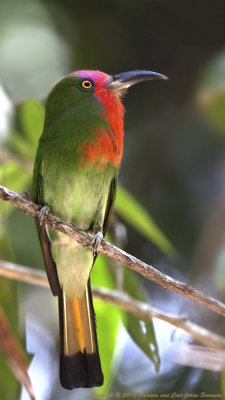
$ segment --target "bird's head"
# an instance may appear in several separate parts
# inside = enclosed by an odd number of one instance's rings
[[[77,87],[84,92],[91,92],[93,95],[98,97],[98,90],[104,90],[110,94],[112,91],[117,97],[121,97],[127,90],[131,86],[137,83],[149,80],[158,79],[162,79],[166,81],[167,77],[161,74],[155,72],[143,70],[136,70],[113,75],[109,75],[104,73],[100,71],[86,70],[83,70],[75,72],[70,76],[77,78]]]
[[[104,119],[113,124],[116,130],[119,122],[122,130],[124,110],[121,100],[122,95],[126,92],[129,87],[137,83],[149,80],[158,79],[168,79],[163,75],[150,71],[139,70],[131,71],[113,75],[109,75],[100,71],[88,70],[81,70],[72,73],[61,80],[54,86],[47,100],[46,108],[45,131],[48,130],[48,135],[51,135],[50,128],[61,122],[66,124],[75,125],[79,124],[79,129],[85,130],[89,126],[91,121],[92,126],[98,125],[100,120],[104,123]],[[55,128],[54,135],[56,135]],[[60,133],[58,128],[58,135]]]
[[[120,98],[127,90],[131,86],[137,83],[149,80],[161,79],[165,80],[168,77],[155,72],[144,70],[136,70],[113,75],[109,75],[97,70],[81,70],[72,73],[58,82],[50,93],[55,95],[57,94],[69,93],[68,88],[72,89],[70,99],[78,100],[86,100],[91,97],[97,98],[101,101],[100,97],[105,96],[105,102],[108,95],[110,99],[115,98]]]

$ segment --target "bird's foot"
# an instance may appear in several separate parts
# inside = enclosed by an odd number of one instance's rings
[[[101,232],[100,231],[96,233],[93,238],[90,244],[92,247],[92,253],[94,257],[97,256],[98,252],[99,245],[100,245],[103,238],[103,236]]]
[[[40,209],[39,214],[39,218],[41,227],[42,226],[44,222],[44,218],[47,214],[48,216],[48,214],[50,210],[49,206],[44,206]]]

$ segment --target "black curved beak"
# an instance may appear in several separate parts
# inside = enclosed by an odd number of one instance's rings
[[[118,91],[120,90],[122,91],[127,89],[131,86],[135,84],[140,82],[149,80],[158,79],[166,80],[169,79],[165,76],[161,74],[152,71],[142,70],[134,70],[136,71],[131,71],[118,74],[112,76],[112,81],[108,84],[108,88],[109,88],[114,91]]]

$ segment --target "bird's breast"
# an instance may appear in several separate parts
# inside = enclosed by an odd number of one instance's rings
[[[97,164],[100,168],[104,168],[109,163],[116,167],[118,167],[121,162],[123,151],[124,121],[124,108],[119,97],[116,96],[114,92],[106,88],[99,88],[95,90],[94,95],[103,106],[103,110],[101,113],[102,126],[96,129],[91,141],[85,141],[78,149],[78,151],[81,155],[81,159],[84,165],[88,165]]]
[[[107,130],[107,131],[103,128],[98,128],[95,134],[94,142],[85,141],[78,149],[78,153],[79,152],[81,156],[81,160],[84,165],[89,166],[94,164],[98,167],[104,169],[108,163],[109,163],[116,167],[120,164],[122,158],[123,152],[123,135],[119,135],[111,129]]]

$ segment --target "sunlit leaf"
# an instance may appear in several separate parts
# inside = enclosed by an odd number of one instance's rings
[[[33,159],[33,151],[31,145],[22,135],[15,131],[12,131],[9,137],[9,143],[11,147],[12,151],[13,151],[23,159]]]
[[[44,108],[41,102],[34,99],[30,99],[20,105],[19,112],[19,116],[21,127],[26,137],[31,144],[36,148],[39,138],[42,132],[44,120]]]
[[[97,390],[102,393],[106,393],[107,389],[109,386],[113,376],[112,375],[113,371],[112,360],[116,343],[117,336],[118,332],[118,328],[120,312],[118,308],[112,305],[104,303],[103,301],[94,298],[94,306],[96,315],[97,333],[102,367],[104,375],[104,385]],[[91,276],[91,284],[95,286],[102,286],[110,288],[114,288],[114,280],[111,274],[110,270],[107,265],[105,257],[103,255],[99,255],[92,271]]]
[[[152,241],[164,252],[169,255],[174,254],[175,250],[173,246],[161,231],[157,225],[149,214],[145,209],[130,193],[120,186],[119,186],[116,199],[115,208],[116,212],[136,229]]]
[[[19,165],[13,162],[8,162],[2,165],[0,165],[0,184],[7,187],[12,190],[16,191],[17,192],[24,191],[27,187],[28,183],[30,179],[30,174]],[[3,201],[0,201],[0,214],[5,217],[7,213],[12,212],[14,209],[11,205]]]
[[[153,362],[156,371],[159,371],[160,361],[157,343],[155,335],[154,326],[152,321],[150,322],[142,321],[137,317],[130,313],[126,313],[124,319],[124,323],[127,330],[135,342]],[[139,276],[134,272],[126,268],[124,271],[124,290],[132,297],[138,300],[142,301],[146,301],[143,291],[139,281]]]

